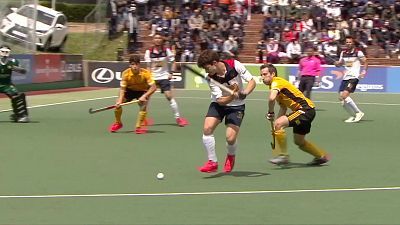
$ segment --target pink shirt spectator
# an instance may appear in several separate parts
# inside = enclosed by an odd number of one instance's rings
[[[321,67],[321,61],[318,57],[314,56],[308,57],[310,56],[306,56],[306,57],[301,58],[299,62],[299,67],[300,75],[303,76],[318,76],[320,75]]]

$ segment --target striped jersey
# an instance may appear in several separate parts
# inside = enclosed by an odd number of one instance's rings
[[[175,58],[174,59],[174,55],[172,52],[169,48],[163,47],[161,49],[153,47],[147,50],[146,51],[144,57],[145,62],[150,64],[149,68],[151,69],[153,76],[154,80],[157,80],[168,79],[170,68],[170,64],[174,62]]]
[[[285,106],[293,111],[296,111],[301,109],[305,110],[310,109],[315,107],[314,103],[309,99],[303,95],[303,93],[292,84],[286,80],[280,77],[274,77],[272,80],[270,87],[271,90],[276,90],[279,92],[277,97],[276,100],[279,104]]]
[[[140,68],[140,70],[139,74],[133,74],[132,70],[133,69],[129,68],[125,70],[124,70],[122,74],[122,79],[120,83],[120,86],[134,91],[147,91],[151,85],[155,83],[153,79],[150,71],[146,69]]]
[[[224,76],[220,76],[214,75],[209,77],[224,85],[228,87],[232,85],[238,85],[240,91],[244,90],[243,81],[247,82],[253,79],[253,77],[244,66],[243,64],[238,61],[233,59],[228,59],[230,60],[226,60],[220,61],[225,64],[226,72]],[[208,81],[209,86],[211,90],[211,96],[212,102],[217,102],[217,99],[223,96],[227,96],[230,94],[223,91],[216,85]],[[244,100],[236,99],[226,105],[229,106],[237,106],[245,104]]]
[[[344,66],[345,70],[343,80],[356,79],[358,79],[360,75],[361,63],[361,59],[365,57],[364,53],[356,48],[351,51],[343,51],[341,52],[339,62],[344,62]]]

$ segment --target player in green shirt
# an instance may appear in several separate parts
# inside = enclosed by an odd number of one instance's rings
[[[17,122],[25,123],[29,122],[28,112],[27,107],[25,95],[24,93],[18,91],[11,81],[12,72],[14,71],[25,74],[27,70],[19,66],[19,62],[15,59],[9,57],[11,49],[7,46],[0,46],[0,93],[6,94],[11,100],[12,107],[13,113],[10,117],[12,121]]]

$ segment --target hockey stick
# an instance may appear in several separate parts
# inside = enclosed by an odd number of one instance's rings
[[[227,92],[232,95],[235,92],[226,86],[213,79],[209,77],[204,75],[198,71],[197,71],[190,67],[186,65],[183,65],[184,68],[190,71],[196,75],[201,77],[206,80],[212,83],[217,86],[224,91]]]
[[[272,140],[270,144],[271,144],[272,150],[275,150],[275,130],[273,121],[270,121],[271,129],[272,136]]]
[[[92,114],[108,110],[116,108],[116,105],[112,105],[108,106],[96,109],[91,108],[89,109],[89,113]],[[138,100],[132,100],[134,101],[127,102],[120,104],[121,107],[127,105],[135,103],[137,103],[140,101]]]

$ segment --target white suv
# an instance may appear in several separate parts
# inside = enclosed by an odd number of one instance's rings
[[[68,29],[66,16],[62,13],[40,5],[37,5],[36,24],[36,39],[35,43],[38,48],[44,51],[54,50],[58,51],[62,51],[67,39]],[[31,5],[24,5],[18,9],[12,9],[13,12],[7,15],[1,20],[0,29],[0,34],[5,37],[11,39],[24,42],[33,43],[32,32],[34,28],[33,20],[35,17],[35,7],[32,3]]]

